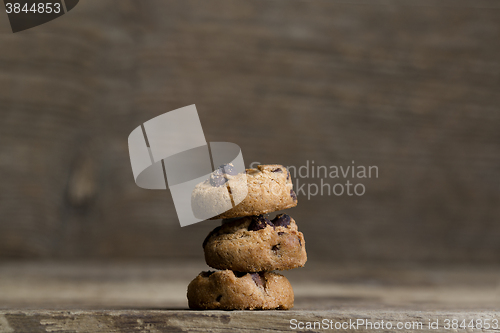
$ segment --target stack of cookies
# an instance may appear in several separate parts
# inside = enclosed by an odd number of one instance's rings
[[[281,165],[260,165],[255,169],[247,169],[246,174],[232,174],[230,165],[224,165],[214,172],[208,180],[198,185],[193,192],[193,211],[196,205],[205,207],[218,204],[210,201],[213,196],[206,195],[231,182],[237,183],[239,177],[246,177],[247,195],[237,206],[211,219],[223,219],[222,224],[210,232],[203,243],[206,263],[218,271],[203,271],[189,284],[187,294],[189,307],[193,309],[218,309],[231,310],[254,309],[289,309],[293,307],[294,297],[293,290],[288,280],[282,275],[272,272],[274,270],[286,270],[304,266],[307,259],[303,234],[298,231],[295,221],[288,214],[279,214],[271,220],[266,214],[297,206],[297,198],[294,192],[289,171]]]

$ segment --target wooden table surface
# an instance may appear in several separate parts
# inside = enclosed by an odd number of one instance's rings
[[[394,327],[384,331],[426,331],[429,323],[438,320],[438,328],[432,332],[450,332],[446,327],[446,319],[466,320],[468,325],[472,320],[500,319],[500,267],[470,266],[428,267],[375,265],[336,265],[332,263],[309,263],[302,269],[285,272],[295,290],[295,307],[289,311],[192,311],[187,308],[186,288],[191,279],[207,267],[201,261],[116,262],[88,262],[5,262],[0,264],[0,332],[108,332],[123,332],[202,331],[225,332],[264,330],[282,331],[293,330],[295,324],[326,320],[340,323],[359,320],[389,323]],[[422,322],[422,329],[398,330],[396,324]],[[346,331],[368,331],[361,323],[357,328],[350,327]],[[325,331],[318,327],[310,329],[306,331]],[[492,327],[488,331],[499,332]]]

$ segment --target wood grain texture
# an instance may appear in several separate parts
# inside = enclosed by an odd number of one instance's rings
[[[380,178],[364,180],[365,196],[316,196],[309,199],[299,192],[299,206],[289,211],[305,234],[310,260],[352,261],[497,262],[500,258],[500,193],[500,97],[498,93],[500,69],[500,12],[498,2],[485,0],[435,1],[250,1],[238,4],[230,0],[162,1],[103,0],[82,2],[66,16],[26,32],[0,35],[0,258],[135,258],[202,257],[201,243],[216,221],[180,229],[169,192],[140,190],[133,182],[127,147],[127,135],[141,123],[167,111],[196,103],[207,140],[235,142],[241,147],[247,164],[255,161],[300,166],[313,159],[317,165],[378,165]],[[301,181],[319,184],[319,179]]]
[[[445,319],[465,320],[469,322],[472,318],[483,321],[498,318],[498,313],[490,312],[417,312],[403,313],[395,311],[370,311],[366,312],[344,311],[265,311],[254,312],[234,311],[139,311],[123,310],[121,311],[14,311],[0,312],[0,329],[4,332],[73,332],[77,331],[92,332],[184,332],[189,331],[212,332],[250,332],[257,331],[290,332],[295,327],[294,331],[313,332],[324,332],[319,323],[325,319],[332,322],[349,323],[358,320],[388,324],[395,328],[397,324],[418,325],[422,324],[423,329],[406,330],[413,332],[451,332],[445,328]],[[374,330],[361,325],[358,327],[342,330],[346,332],[373,332]],[[318,323],[316,328],[311,328],[299,330],[294,325],[301,321],[304,328],[308,323]],[[438,323],[435,329],[428,329],[429,321]],[[484,332],[496,332],[500,330],[491,328],[480,330]],[[398,329],[386,330],[386,332],[398,332]]]
[[[284,272],[293,286],[295,295],[295,307],[289,311],[191,311],[187,309],[186,286],[204,266],[199,262],[162,260],[145,262],[13,262],[0,264],[0,332],[157,332],[202,331],[213,332],[290,331],[290,320],[313,322],[327,319],[336,322],[347,322],[361,319],[372,322],[391,322],[395,328],[387,332],[417,331],[450,332],[445,326],[445,319],[470,320],[500,319],[500,296],[498,286],[499,268],[484,266],[441,266],[349,265],[313,264],[301,269]],[[422,323],[423,329],[395,329],[398,322]],[[438,327],[432,330],[426,329],[430,321],[439,321]],[[374,331],[361,326],[356,329],[349,328],[341,331]],[[478,331],[498,333],[499,329],[484,329]],[[297,330],[314,332],[323,331],[316,328]]]

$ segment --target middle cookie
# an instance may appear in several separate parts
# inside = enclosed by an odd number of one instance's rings
[[[280,214],[271,221],[262,215],[245,217],[225,223],[221,226],[215,228],[206,238],[203,244],[206,263],[210,266],[217,269],[226,269],[243,272],[256,272],[276,270],[287,270],[303,266],[307,260],[307,256],[305,248],[305,241],[302,233],[298,231],[295,221],[289,216],[285,214]]]

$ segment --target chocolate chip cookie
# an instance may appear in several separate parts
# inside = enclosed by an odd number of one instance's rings
[[[227,270],[212,272],[202,272],[189,284],[187,292],[188,304],[191,309],[219,309],[223,310],[284,309],[289,309],[293,307],[294,299],[294,295],[293,290],[288,280],[283,276],[279,274],[270,272],[250,273],[240,273]]]
[[[297,199],[288,169],[281,165],[275,164],[273,165],[260,165],[255,169],[246,169],[246,174],[231,174],[231,169],[226,166],[221,166],[205,181],[199,184],[194,188],[191,199],[192,207],[195,216],[200,218],[223,219],[264,214],[297,206]],[[221,202],[226,208],[230,196],[234,206],[221,214]]]
[[[271,221],[263,215],[246,217],[224,223],[220,226],[215,228],[206,238],[203,244],[206,263],[210,266],[217,269],[227,269],[244,272],[255,272],[277,270],[287,270],[303,266],[307,260],[307,256],[305,248],[305,241],[302,233],[298,231],[297,226],[293,218],[285,214],[280,214]]]

